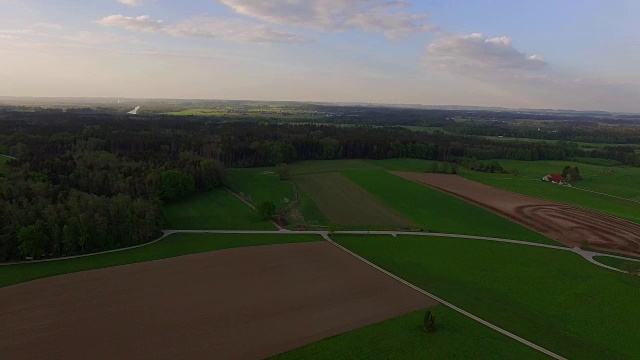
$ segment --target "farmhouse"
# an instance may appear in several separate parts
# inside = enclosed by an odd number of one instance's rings
[[[562,175],[558,174],[550,174],[545,176],[541,179],[544,181],[551,182],[555,184],[565,185],[566,183],[565,179]]]

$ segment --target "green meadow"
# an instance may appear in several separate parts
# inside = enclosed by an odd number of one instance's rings
[[[296,181],[299,185],[301,190],[310,197],[331,223],[343,228],[380,229],[413,229],[417,226],[405,216],[351,181],[339,172],[328,172],[297,176]]]
[[[392,273],[476,315],[526,339],[568,358],[577,359],[635,359],[640,352],[640,336],[636,330],[637,322],[640,317],[640,278],[618,273],[597,267],[575,254],[569,252],[511,244],[458,239],[450,239],[403,236],[396,238],[389,236],[340,236],[333,236],[339,243]]]
[[[366,160],[320,160],[316,161],[304,161],[296,163],[292,165],[292,175],[302,175],[331,172],[338,172],[348,170],[367,170],[380,169],[381,167],[370,161]]]
[[[265,201],[269,201],[275,204],[278,209],[287,206],[287,204],[295,199],[294,189],[292,184],[288,182],[280,180],[273,168],[252,168],[250,169],[234,169],[227,171],[225,182],[234,192],[241,194],[244,198],[255,206]]]
[[[313,226],[326,226],[328,222],[327,218],[306,193],[289,181],[281,181],[273,168],[250,168],[246,169],[234,169],[227,171],[225,183],[234,191],[240,194],[251,203],[255,206],[264,201],[269,201],[275,204],[278,209],[284,208],[291,204],[296,198],[295,192],[297,191],[298,203],[298,210],[308,225]]]
[[[447,194],[423,185],[399,177],[384,171],[374,170],[350,171],[343,172],[350,180],[407,217],[421,227],[423,231],[496,237],[558,245],[558,243],[522,226],[484,209]]]
[[[579,206],[636,222],[640,222],[640,187],[633,184],[640,184],[640,168],[613,166],[594,165],[567,161],[532,161],[498,160],[501,165],[510,172],[516,168],[519,175],[476,172],[460,168],[459,175],[469,179],[505,190],[567,204]],[[379,170],[425,172],[432,162],[428,160],[408,159],[388,159],[384,160],[355,160],[328,162],[323,162],[317,169],[323,172],[354,170]],[[578,166],[583,180],[576,182],[573,188],[546,183],[541,180],[543,176],[552,173],[560,173],[565,166]],[[300,171],[313,172],[313,162],[303,163]]]
[[[275,230],[275,226],[271,222],[263,220],[258,214],[228,191],[223,189],[217,189],[206,193],[196,194],[187,199],[166,205],[163,210],[166,221],[165,228],[175,230],[209,230],[213,229],[224,230]]]
[[[583,207],[636,222],[640,222],[640,187],[632,184],[640,184],[640,168],[620,167],[608,167],[560,161],[542,161],[532,162],[500,160],[500,164],[509,172],[516,168],[519,173],[518,177],[511,174],[496,174],[464,171],[460,174],[469,179],[502,189],[549,200]],[[577,166],[583,179],[574,183],[574,188],[557,185],[540,181],[543,176],[550,173],[560,173],[566,165]]]
[[[607,166],[587,164],[568,161],[527,161],[505,160],[498,160],[503,167],[508,171],[517,169],[521,177],[531,179],[539,180],[545,175],[552,173],[561,173],[563,168],[566,166],[578,167],[583,180],[575,182],[574,186],[579,188],[608,194],[632,200],[636,200],[640,201],[640,188],[630,185],[635,184],[640,184],[640,168],[617,166]]]
[[[420,328],[423,320],[424,310],[409,314],[323,340],[272,358],[278,360],[311,359],[352,359],[356,360],[387,359],[403,360],[408,359],[545,359],[544,355],[530,348],[504,336],[444,306],[438,306],[429,310],[435,315],[437,330],[433,333],[423,333]]]
[[[211,109],[185,109],[185,110],[170,112],[166,115],[181,116],[221,116],[228,115],[226,111],[221,110]]]
[[[640,261],[635,261],[616,258],[604,256],[598,256],[593,259],[598,262],[624,271],[633,274],[640,275]]]

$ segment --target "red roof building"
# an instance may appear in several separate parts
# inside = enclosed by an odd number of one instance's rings
[[[560,183],[565,181],[564,177],[562,175],[558,174],[551,174],[550,173],[549,178],[551,182]]]

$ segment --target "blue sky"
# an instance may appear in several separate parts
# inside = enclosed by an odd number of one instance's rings
[[[537,108],[592,109],[640,112],[640,21],[640,1],[550,0],[527,1],[485,0],[260,0],[94,0],[0,0],[0,96],[79,96],[238,99],[476,105]]]

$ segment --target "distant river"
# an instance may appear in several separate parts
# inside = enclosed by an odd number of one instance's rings
[[[139,106],[136,106],[135,109],[127,113],[133,115],[137,115],[138,110],[142,107]]]

